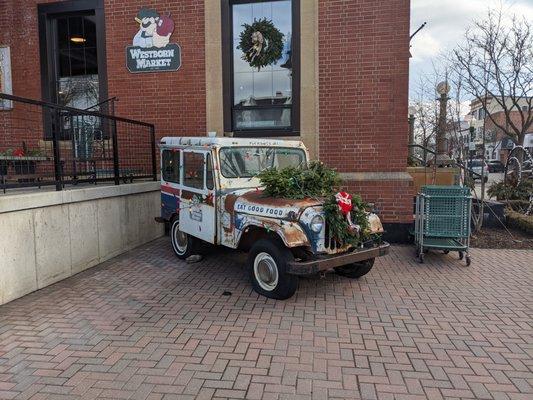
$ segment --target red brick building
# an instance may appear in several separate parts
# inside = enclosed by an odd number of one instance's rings
[[[472,101],[470,105],[470,114],[476,135],[474,139],[476,144],[476,149],[478,156],[482,156],[483,152],[483,128],[485,128],[485,156],[489,159],[496,159],[502,161],[505,165],[510,151],[514,146],[522,141],[526,148],[528,144],[524,137],[520,141],[516,134],[516,130],[523,132],[526,137],[529,132],[532,128],[528,128],[529,124],[531,111],[527,99],[523,98],[517,99],[517,105],[513,104],[513,100],[510,96],[505,99],[507,109],[509,114],[509,118],[507,118],[505,111],[499,102],[494,99],[489,97],[487,100],[487,112],[482,106],[481,102],[477,100]]]
[[[412,219],[412,180],[406,172],[408,129],[407,123],[410,1],[406,0],[178,0],[174,1],[134,0],[79,0],[57,1],[31,0],[3,0],[0,5],[0,46],[10,47],[12,90],[14,95],[83,108],[116,96],[115,115],[153,123],[158,137],[173,135],[204,135],[210,130],[226,136],[299,138],[305,142],[313,156],[338,169],[343,175],[349,189],[361,193],[366,200],[375,203],[391,233],[401,236]],[[257,22],[263,22],[261,41],[244,35],[248,48],[243,48],[241,41],[248,25],[253,33],[258,30]],[[253,59],[258,46],[265,46],[271,59]],[[4,119],[17,114],[15,108],[0,112]]]

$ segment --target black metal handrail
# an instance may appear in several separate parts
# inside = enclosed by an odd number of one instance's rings
[[[155,125],[146,122],[120,117],[115,116],[103,113],[96,111],[92,111],[74,108],[44,101],[31,99],[7,94],[3,93],[0,93],[0,99],[10,100],[15,101],[21,103],[31,104],[39,106],[57,109],[71,112],[99,117],[103,117],[116,120],[117,121],[135,124],[150,127]]]
[[[66,184],[93,183],[113,181],[117,185],[121,183],[141,179],[157,180],[155,129],[153,124],[90,110],[84,110],[43,101],[0,93],[0,98],[13,102],[13,107],[8,111],[0,113],[0,188],[4,191],[13,188],[55,185],[57,190],[62,190]],[[33,149],[28,149],[28,143],[38,147]]]

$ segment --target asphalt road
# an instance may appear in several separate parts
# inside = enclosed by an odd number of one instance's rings
[[[485,199],[487,199],[488,198],[487,193],[488,187],[494,182],[503,181],[504,177],[504,173],[489,173],[489,177],[488,181],[485,185]],[[481,194],[481,182],[480,180],[476,180],[475,186],[475,190],[477,198],[480,198]]]

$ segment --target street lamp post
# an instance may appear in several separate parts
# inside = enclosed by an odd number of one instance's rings
[[[450,89],[447,82],[443,81],[438,84],[436,89],[438,94],[440,95],[439,99],[440,107],[436,136],[436,152],[435,161],[438,166],[443,166],[448,165],[452,162],[447,153],[446,128],[446,121],[447,101],[449,100],[448,95]]]

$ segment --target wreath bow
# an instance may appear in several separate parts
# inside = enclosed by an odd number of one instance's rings
[[[359,225],[352,223],[351,212],[353,207],[352,204],[352,197],[349,193],[345,192],[340,192],[334,195],[338,205],[341,212],[345,217],[348,223],[349,229],[358,235],[361,229]]]
[[[242,59],[247,62],[250,66],[259,70],[262,68],[275,63],[282,57],[283,51],[283,44],[284,34],[280,32],[270,20],[265,19],[255,20],[251,25],[246,23],[242,25],[244,29],[240,34],[240,41],[237,48],[243,51]]]
[[[260,56],[263,49],[264,37],[261,32],[257,31],[256,31],[252,33],[252,41],[253,45],[248,51],[247,58],[252,62],[256,57]]]

